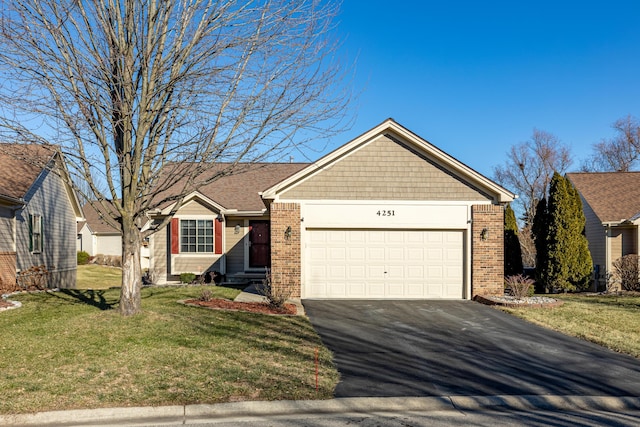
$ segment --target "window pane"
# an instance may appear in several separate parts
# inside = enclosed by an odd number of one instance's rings
[[[214,252],[213,238],[214,232],[214,220],[181,220],[181,252]]]

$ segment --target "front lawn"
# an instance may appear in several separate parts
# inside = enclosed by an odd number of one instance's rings
[[[88,289],[99,290],[108,289],[114,287],[120,287],[122,279],[122,272],[121,268],[103,266],[94,264],[89,264],[85,265],[78,265],[77,270],[76,289]]]
[[[178,300],[196,298],[207,288],[217,297],[233,298],[240,291],[226,287],[182,287],[146,288],[142,290],[144,314],[130,318],[121,318],[116,309],[120,289],[98,290],[70,290],[14,296],[23,304],[22,308],[0,312],[0,391],[0,413],[16,413],[83,408],[164,405],[225,402],[229,401],[330,398],[338,379],[329,351],[324,347],[308,320],[303,317],[279,317],[239,312],[214,311],[177,304]],[[316,393],[314,353],[319,348],[319,391]]]
[[[618,352],[629,354],[640,359],[640,296],[621,296],[609,295],[590,296],[583,294],[563,294],[552,296],[565,301],[562,306],[551,309],[535,309],[529,308],[507,309],[503,310],[529,321],[555,330],[599,344]]]

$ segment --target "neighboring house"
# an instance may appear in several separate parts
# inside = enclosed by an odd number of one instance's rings
[[[567,176],[580,194],[586,221],[586,227],[585,231],[594,265],[596,288],[602,291],[605,287],[607,274],[613,271],[613,262],[626,254],[638,254],[638,245],[640,230],[640,172],[607,172],[605,173],[568,173]]]
[[[150,243],[150,268],[157,283],[175,281],[180,273],[218,271],[229,276],[264,272],[265,267],[270,267],[274,285],[288,287],[297,298],[462,298],[503,293],[503,227],[504,205],[516,196],[390,119],[312,164],[268,164],[246,165],[246,172],[224,177],[188,196],[184,204],[171,219],[170,225],[151,236]],[[156,224],[170,214],[172,206],[166,206],[153,217]]]
[[[99,204],[95,201],[95,206],[88,202],[83,206],[83,210],[86,220],[78,224],[78,239],[77,250],[87,252],[90,256],[103,255],[122,257],[122,234],[120,228],[114,228],[110,221],[105,220],[105,214],[99,213],[96,209]],[[149,253],[148,246],[141,247],[141,268],[145,269],[149,268]],[[113,205],[108,205],[112,213],[114,210]]]
[[[45,266],[50,273],[48,287],[74,288],[76,281],[76,246],[75,239],[78,220],[82,220],[82,212],[74,192],[62,177],[67,177],[60,151],[54,146],[19,144],[0,144],[0,280],[6,284],[15,284],[16,275],[38,266]]]
[[[91,257],[99,254],[106,255],[122,256],[122,245],[121,230],[113,227],[108,221],[104,219],[104,215],[98,212],[91,203],[87,203],[82,207],[84,214],[85,220],[81,226],[79,223],[78,235],[79,245],[78,249],[87,252]]]

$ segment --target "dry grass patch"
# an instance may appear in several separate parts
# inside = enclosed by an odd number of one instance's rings
[[[122,271],[120,268],[110,267],[94,264],[89,264],[85,265],[78,265],[77,270],[76,289],[85,289],[102,290],[121,286],[122,275]]]
[[[629,354],[640,359],[640,296],[634,296],[570,294],[552,295],[565,303],[560,307],[549,309],[515,308],[503,308],[504,311],[515,315],[524,319],[560,332],[596,343],[618,352]]]
[[[24,307],[0,313],[0,389],[4,393],[0,403],[0,413],[19,413],[61,409],[206,403],[248,400],[313,399],[331,397],[338,378],[330,355],[305,317],[276,317],[250,313],[213,311],[176,304],[178,300],[197,298],[204,287],[143,288],[143,315],[123,319],[116,311],[119,289],[92,291],[73,290],[16,296]],[[217,298],[233,298],[240,291],[222,287],[207,287]],[[320,390],[315,390],[314,350],[320,348]]]

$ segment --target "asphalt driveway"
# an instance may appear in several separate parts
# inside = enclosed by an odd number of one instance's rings
[[[307,314],[325,344],[334,354],[334,360],[342,378],[336,389],[336,397],[434,396],[453,395],[479,396],[514,395],[640,396],[640,360],[604,349],[599,346],[536,326],[496,310],[472,301],[393,301],[351,300],[347,301],[305,300],[303,304]]]

